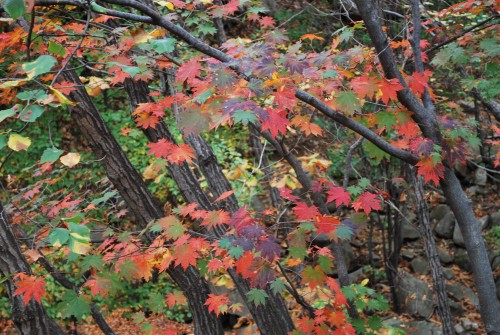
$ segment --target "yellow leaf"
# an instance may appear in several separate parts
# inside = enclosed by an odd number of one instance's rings
[[[6,81],[1,84],[0,87],[1,88],[16,87],[26,82],[25,80],[14,80],[10,81]]]
[[[108,89],[110,88],[109,84],[103,79],[98,77],[93,76],[89,77],[88,82],[86,86],[86,90],[90,96],[96,97],[100,95],[101,91],[101,90]]]
[[[53,95],[55,95],[61,104],[66,105],[74,106],[78,104],[70,100],[62,93],[58,90],[49,85],[47,85],[48,89],[52,92]]]
[[[78,164],[80,160],[80,154],[78,153],[68,153],[60,158],[61,163],[71,168]]]
[[[8,147],[13,150],[16,151],[27,150],[31,144],[31,140],[18,134],[11,134],[8,141]]]
[[[162,6],[166,7],[171,11],[173,11],[175,9],[174,5],[170,2],[162,0],[158,0],[160,1],[154,1],[157,3]]]
[[[365,278],[367,279],[365,279],[361,282],[361,286],[366,286],[368,284],[369,280],[370,279]]]

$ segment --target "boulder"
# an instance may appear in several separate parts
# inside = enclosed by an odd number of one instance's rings
[[[443,274],[445,278],[445,279],[450,280],[454,278],[455,277],[454,273],[451,269],[447,268],[443,268]]]
[[[434,228],[434,233],[435,231],[436,235],[442,238],[450,239],[453,237],[455,229],[456,223],[455,217],[451,210],[445,214],[438,222]]]
[[[402,226],[401,227],[401,231],[402,237],[404,241],[408,241],[415,240],[420,238],[420,234],[417,228],[413,225],[407,222],[403,222]]]
[[[487,174],[486,170],[479,168],[475,171],[474,182],[477,185],[482,186],[486,186],[487,182]]]
[[[449,264],[453,262],[453,255],[451,255],[449,251],[443,248],[437,247],[437,252],[441,263],[444,264]]]
[[[493,227],[500,226],[500,211],[497,211],[489,216],[489,220],[488,225],[489,227]]]
[[[460,267],[462,269],[469,272],[472,272],[471,267],[470,260],[468,254],[466,250],[461,248],[457,248],[454,254],[454,263]]]
[[[429,262],[425,259],[419,257],[414,259],[413,259],[410,264],[413,271],[417,274],[426,274],[430,273],[430,267]]]
[[[430,219],[433,220],[439,221],[440,220],[448,214],[451,213],[451,210],[449,206],[445,204],[439,204],[432,208],[432,209],[430,212]]]
[[[455,283],[457,284],[446,284],[446,289],[448,293],[449,296],[454,300],[458,302],[462,302],[465,298],[469,303],[475,307],[479,307],[479,301],[477,295],[470,288],[459,283]]]
[[[427,284],[423,281],[414,277],[408,273],[403,271],[400,276],[400,280],[397,293],[399,298],[403,305],[403,310],[413,316],[427,318],[433,313],[434,307],[432,296],[432,292]]]
[[[455,223],[455,226],[453,234],[453,242],[457,245],[461,247],[465,247],[465,243],[461,232],[459,228],[458,223]]]

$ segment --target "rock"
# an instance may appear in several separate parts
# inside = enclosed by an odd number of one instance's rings
[[[474,180],[475,185],[484,186],[487,184],[487,174],[486,170],[479,168],[478,168],[475,173]]]
[[[412,276],[410,274],[403,271],[400,276],[400,281],[397,293],[399,298],[403,303],[402,307],[404,311],[414,316],[427,318],[433,313],[434,307],[431,290],[425,282]]]
[[[465,243],[463,237],[459,228],[458,223],[455,223],[455,228],[453,234],[453,242],[457,245],[461,247],[465,247]]]
[[[262,212],[266,209],[265,205],[263,203],[260,198],[256,195],[255,195],[251,197],[250,202],[250,207],[257,212],[261,213]]]
[[[422,320],[423,321],[414,321],[407,323],[407,334],[420,335],[442,335],[443,333],[442,329],[436,325],[434,323]]]
[[[489,250],[488,252],[488,256],[492,269],[494,270],[500,267],[500,249],[497,249],[493,250]]]
[[[466,299],[470,302],[470,304],[477,308],[478,306],[479,308],[479,301],[477,295],[469,288],[461,284],[446,284],[446,289],[448,293],[449,296],[454,300],[458,302],[460,302]]]
[[[489,216],[487,215],[484,216],[478,219],[479,226],[481,227],[481,231],[485,230],[489,225]]]
[[[493,227],[500,226],[500,211],[497,211],[489,216],[489,220],[488,225],[489,227]]]
[[[454,326],[455,333],[458,335],[465,335],[466,331],[460,323],[456,324]]]
[[[439,204],[433,208],[430,212],[430,219],[433,220],[439,221],[440,220],[448,214],[451,213],[451,210],[449,206],[444,204]]]
[[[402,237],[404,241],[420,239],[420,234],[417,228],[413,225],[407,222],[402,223],[401,231]]]
[[[463,317],[465,318],[461,318],[460,321],[461,325],[465,328],[463,329],[470,331],[477,330],[478,326],[477,323],[473,323],[472,321],[467,318]]]
[[[500,299],[500,276],[498,279],[497,277],[496,284],[496,294],[498,299]]]
[[[443,264],[449,264],[453,262],[453,257],[448,250],[447,250],[443,248],[437,247],[437,250],[440,261]]]
[[[415,256],[415,254],[414,249],[406,249],[402,251],[401,250],[401,255],[404,259],[408,260],[412,260]]]
[[[357,283],[361,281],[362,280],[360,279],[364,277],[363,268],[361,268],[353,272],[348,274],[349,279],[351,283]]]
[[[342,248],[344,252],[344,254],[345,262],[349,272],[353,271],[358,268],[359,268],[358,263],[354,262],[355,258],[355,255],[353,249],[351,245],[348,241],[342,241]]]
[[[419,257],[414,259],[411,262],[411,267],[414,272],[418,274],[428,274],[430,271],[430,267],[429,262],[425,259]]]
[[[454,236],[454,231],[456,231],[456,222],[454,214],[450,211],[443,216],[438,222],[434,228],[434,232],[435,232],[437,236],[448,239],[450,239]]]
[[[311,236],[311,244],[314,246],[325,247],[331,244],[331,239],[325,234],[324,233],[318,234],[315,232],[313,232]]]
[[[451,315],[455,317],[463,315],[464,311],[464,310],[460,304],[451,299],[448,299],[448,303],[450,308]]]
[[[460,267],[462,269],[469,272],[472,272],[471,267],[470,260],[468,254],[466,250],[461,248],[457,248],[454,255],[454,263]]]
[[[447,268],[443,268],[443,274],[445,278],[445,279],[450,280],[454,278],[455,277],[454,273],[451,269]]]

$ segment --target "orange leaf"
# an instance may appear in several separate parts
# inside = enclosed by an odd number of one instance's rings
[[[24,273],[19,273],[14,276],[16,280],[16,284],[17,288],[14,293],[14,296],[23,295],[22,299],[24,304],[27,305],[32,298],[39,303],[40,303],[43,295],[45,295],[44,285],[45,285],[43,278],[37,278],[36,276],[28,275]]]
[[[209,307],[208,308],[209,312],[215,313],[217,317],[221,314],[225,314],[227,312],[228,308],[228,304],[231,302],[226,293],[218,296],[214,294],[208,294],[209,298],[207,300],[204,305]]]

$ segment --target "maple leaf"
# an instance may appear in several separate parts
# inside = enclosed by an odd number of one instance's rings
[[[364,74],[362,76],[356,77],[351,80],[351,87],[357,95],[361,98],[367,98],[371,99],[377,93],[378,89],[377,81],[371,76]]]
[[[308,136],[311,134],[318,136],[322,136],[322,128],[319,126],[315,124],[310,122],[311,117],[308,115],[302,115],[298,114],[291,120],[291,124],[294,126],[298,127],[302,131]]]
[[[14,277],[17,288],[14,292],[14,296],[23,295],[22,298],[24,305],[27,305],[31,299],[33,299],[40,304],[43,295],[44,297],[45,293],[44,287],[45,283],[43,278],[25,274],[26,273],[17,273]]]
[[[112,287],[112,283],[110,279],[98,276],[95,277],[86,281],[83,287],[89,287],[93,296],[95,296],[99,294],[103,297],[105,297]]]
[[[179,67],[177,71],[176,78],[178,81],[183,82],[186,80],[192,80],[196,78],[194,77],[200,76],[201,72],[201,66],[198,60],[199,59],[192,59],[189,61],[184,63]]]
[[[232,191],[227,191],[222,193],[214,202],[215,203],[216,203],[229,197],[233,194],[234,194],[235,190],[230,190]]]
[[[300,39],[301,40],[310,39],[308,40],[312,41],[316,39],[320,41],[324,40],[324,38],[316,35],[314,34],[305,34],[301,36]]]
[[[284,187],[280,188],[279,187],[280,196],[285,199],[294,202],[298,202],[296,201],[300,200],[300,197],[293,195],[292,190]]]
[[[388,80],[384,78],[378,82],[380,90],[382,94],[381,99],[385,104],[388,104],[390,100],[394,100],[393,101],[397,100],[397,92],[403,89],[404,87],[402,86],[397,78],[395,78]]]
[[[185,305],[187,304],[187,300],[185,296],[183,295],[182,291],[176,290],[172,292],[169,292],[166,297],[167,304],[169,308],[174,307],[177,302],[180,305]]]
[[[269,16],[264,16],[259,19],[259,24],[262,29],[269,28],[271,28],[275,26],[275,22],[273,18]]]
[[[284,63],[283,64],[286,69],[290,71],[291,74],[297,73],[301,74],[310,66],[307,62],[299,60],[295,57],[287,55],[286,54]]]
[[[279,108],[284,109],[292,110],[296,104],[296,99],[294,90],[282,86],[273,94],[274,98],[274,103],[276,103],[277,104]]]
[[[216,210],[208,211],[203,220],[201,224],[202,226],[206,226],[210,229],[217,226],[223,225],[228,223],[230,219],[230,213],[221,209],[222,210]]]
[[[326,216],[318,216],[315,224],[317,228],[317,233],[319,234],[323,233],[327,235],[327,236],[333,231],[335,231],[340,223],[340,221],[338,217]]]
[[[410,75],[407,79],[409,88],[417,95],[421,95],[425,92],[425,88],[427,88],[429,79],[432,74],[432,72],[428,70],[426,70],[422,73],[423,72],[414,72],[411,77]]]
[[[185,271],[190,265],[195,266],[197,260],[200,256],[197,249],[191,244],[187,244],[187,243],[179,246],[175,246],[172,254],[174,258],[174,262],[175,266],[181,265]]]
[[[274,236],[270,235],[266,238],[263,238],[259,239],[255,248],[256,250],[261,252],[261,256],[265,258],[270,262],[274,260],[280,255],[281,249],[280,245],[277,242]]]
[[[433,181],[436,186],[439,184],[439,180],[444,177],[444,167],[442,163],[435,163],[433,157],[429,156],[420,160],[416,165],[418,168],[418,174],[424,177],[425,182]]]
[[[246,251],[235,263],[236,273],[240,274],[243,278],[247,279],[251,279],[255,277],[255,272],[252,266],[254,261],[254,256],[252,252],[248,251]]]
[[[269,115],[268,113],[267,118],[262,124],[262,132],[269,130],[273,138],[276,138],[279,133],[286,135],[287,127],[289,125],[289,121],[286,117],[287,113],[283,110],[278,112],[272,109],[268,109]]]
[[[368,192],[366,192],[359,196],[358,200],[354,201],[352,205],[355,210],[358,211],[361,209],[368,215],[372,210],[380,210],[381,208],[381,200],[379,199],[377,194],[375,194]]]
[[[361,102],[358,97],[354,92],[349,91],[345,92],[337,92],[335,95],[335,99],[334,104],[343,112],[349,115],[353,115],[355,111],[359,111],[361,107]]]
[[[207,270],[208,268],[209,272],[215,273],[224,266],[221,260],[217,258],[214,258],[210,260],[207,265]]]
[[[313,205],[312,206],[308,206],[305,202],[301,202],[296,205],[293,209],[294,214],[298,217],[299,220],[304,221],[309,221],[316,218],[319,214],[320,215],[319,211],[317,207]]]
[[[307,285],[312,289],[313,289],[320,285],[323,285],[325,280],[327,277],[324,272],[319,266],[315,266],[314,269],[312,266],[308,265],[304,270],[302,274],[302,279],[301,284]]]
[[[332,187],[326,192],[328,196],[327,198],[327,202],[331,202],[333,201],[335,202],[335,206],[338,207],[343,204],[348,207],[350,199],[350,194],[342,187]]]
[[[183,143],[179,145],[173,143],[163,138],[157,141],[159,142],[153,142],[146,145],[150,148],[149,153],[158,158],[163,158],[167,159],[170,163],[175,164],[180,164],[186,161],[190,164],[194,158],[195,160],[194,150],[188,145]]]
[[[227,293],[221,295],[209,294],[208,293],[208,298],[204,305],[208,307],[209,312],[215,313],[217,317],[221,314],[225,314],[228,310],[228,306],[231,302],[229,298],[227,297]]]

